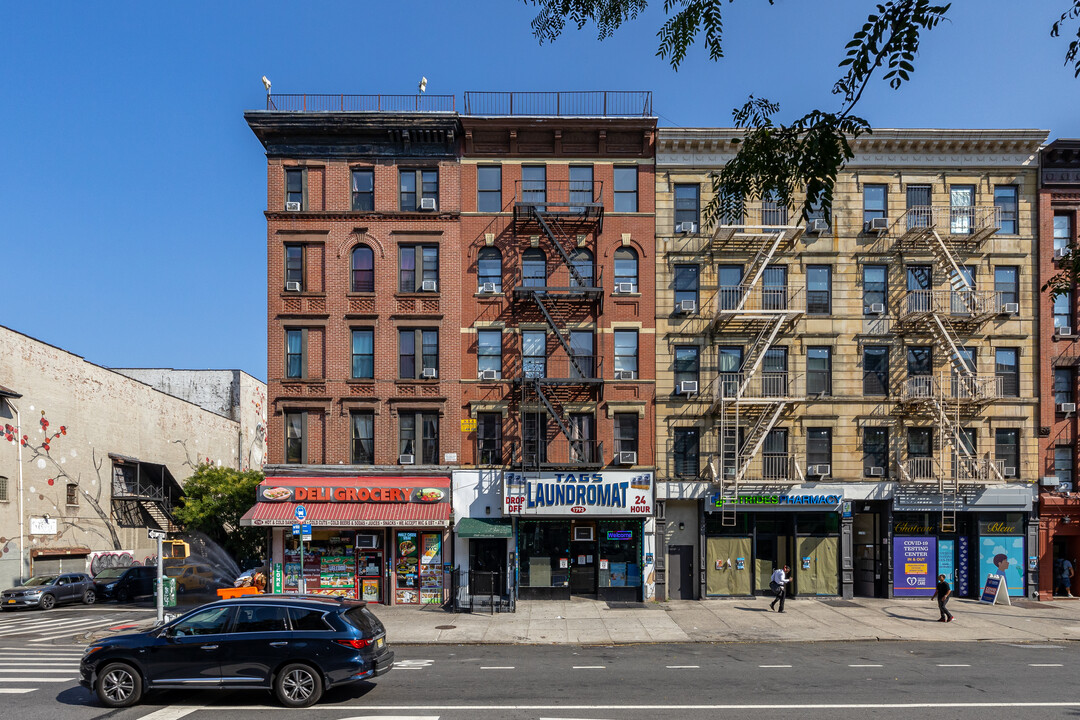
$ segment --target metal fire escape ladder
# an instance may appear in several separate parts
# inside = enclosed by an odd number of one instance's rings
[[[735,526],[739,483],[740,450],[739,441],[739,423],[740,409],[736,398],[729,398],[722,395],[721,400],[720,455],[720,495],[725,501],[721,508],[721,524],[725,527]],[[724,393],[723,383],[720,392]]]
[[[934,336],[935,341],[945,348],[949,354],[955,370],[962,376],[974,383],[975,375],[973,370],[961,351],[955,337],[955,332],[946,318],[939,313],[931,314],[932,322],[928,325],[931,335]]]
[[[736,485],[744,478],[751,463],[761,450],[767,437],[778,421],[787,403],[781,401],[776,403],[772,411],[763,413],[748,433],[740,450],[744,460],[739,466],[735,481]],[[745,449],[753,444],[749,452]]]
[[[752,276],[751,280],[746,284],[747,290],[740,302],[740,311],[747,298],[761,278],[765,270],[769,266],[785,236],[785,230],[767,234],[774,235],[772,242],[760,248],[747,267],[747,274]]]
[[[961,479],[978,479],[978,459],[964,439],[958,416],[955,420],[949,415],[940,391],[931,394],[931,404],[939,426],[939,454],[937,459],[939,467],[944,464],[946,450],[951,451],[954,458],[953,466],[950,473],[939,469],[939,490],[942,498],[941,532],[955,532]]]
[[[974,289],[963,272],[955,257],[936,230],[931,228],[930,233],[924,236],[927,240],[931,252],[949,276],[951,288],[954,292],[973,291]],[[929,240],[932,236],[933,241]]]
[[[581,287],[585,287],[584,279],[580,274],[574,265],[568,253],[558,238],[552,227],[544,217],[544,213],[539,210],[536,206],[531,206],[531,211],[540,227],[548,237],[570,272],[571,278]]]
[[[541,291],[533,291],[531,295],[535,303],[541,312],[550,328],[551,328],[564,351],[568,357],[571,367],[583,378],[592,376],[584,373],[571,347],[564,336],[562,330],[556,323],[545,304],[544,304]]]
[[[774,343],[781,330],[786,323],[786,318],[782,315],[769,320],[762,328],[750,346],[743,367],[749,362],[751,367],[744,372],[739,386],[738,397],[742,397],[746,392],[750,382],[761,367],[767,353]]]
[[[544,390],[544,386],[542,380],[538,379],[534,379],[532,384],[538,396],[550,415],[555,418],[560,430],[567,439],[572,442],[576,440],[572,436],[572,432],[569,426],[565,424],[561,415],[550,400]]]

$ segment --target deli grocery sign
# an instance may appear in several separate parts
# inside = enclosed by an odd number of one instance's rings
[[[603,471],[592,473],[533,473],[503,472],[503,510],[506,515],[529,516],[649,516],[653,514],[654,502],[654,486],[652,473],[637,473],[625,471]]]
[[[281,486],[269,484],[258,488],[258,498],[259,502],[356,503],[420,503],[429,504],[449,501],[448,492],[443,489],[430,487],[426,488],[385,486],[368,487],[351,485],[347,486]]]

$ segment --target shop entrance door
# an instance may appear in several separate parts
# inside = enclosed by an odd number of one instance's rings
[[[856,597],[880,597],[881,559],[882,548],[879,539],[879,516],[875,513],[856,513],[853,518],[854,583],[853,592]]]
[[[488,595],[501,596],[504,591],[506,544],[506,539],[471,539],[470,544],[470,563],[469,582],[471,595]]]
[[[573,528],[574,534],[570,549],[570,591],[572,595],[597,595],[597,544],[595,538],[595,527],[577,525]]]
[[[689,545],[669,545],[668,550],[668,563],[667,567],[669,579],[668,583],[670,599],[695,600],[695,581],[693,567],[694,547]]]
[[[754,591],[760,594],[773,595],[769,585],[773,571],[787,565],[791,566],[791,542],[790,519],[782,517],[771,517],[759,512],[756,524],[756,551],[754,555]],[[793,574],[794,567],[788,577]]]

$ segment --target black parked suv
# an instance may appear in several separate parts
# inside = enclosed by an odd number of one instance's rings
[[[112,568],[104,570],[94,577],[94,585],[99,598],[104,599],[115,599],[119,602],[123,602],[143,596],[154,594],[157,571],[156,566],[132,566],[125,568]]]
[[[146,632],[113,636],[89,644],[80,664],[80,684],[92,690],[106,707],[125,707],[135,704],[146,690],[203,688],[218,689],[258,688],[272,690],[281,703],[289,707],[307,707],[317,702],[326,688],[385,674],[393,666],[394,654],[387,646],[385,628],[362,602],[322,596],[252,595],[207,604],[177,619]]]

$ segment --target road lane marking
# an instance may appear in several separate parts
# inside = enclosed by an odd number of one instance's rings
[[[18,682],[25,683],[31,680],[38,683],[55,682],[64,682],[75,681],[77,677],[57,678],[38,678],[16,677],[0,677],[0,682]],[[70,675],[70,671],[67,671]]]
[[[790,668],[793,666],[788,664],[789,665],[759,665],[759,668]]]
[[[572,669],[606,669],[606,666],[572,666]]]
[[[365,706],[364,711],[397,712],[544,711],[599,711],[725,710],[787,710],[830,709],[846,710],[859,709],[952,709],[975,708],[1073,708],[1080,704],[1080,698],[1071,701],[1055,702],[1008,702],[872,703],[850,704],[830,703],[788,704],[670,705],[470,705],[409,705]],[[259,709],[259,713],[276,711],[299,712],[309,711],[322,712],[326,710],[325,706],[298,709],[269,705]],[[233,706],[215,706],[214,713],[229,712],[251,712],[251,705]],[[140,720],[148,720],[148,715]]]
[[[77,668],[71,667],[60,669],[44,669],[35,667],[31,668],[29,667],[24,669],[14,669],[6,668],[0,669],[0,673],[15,674],[30,674],[34,673],[51,674],[58,674],[62,673],[69,674],[78,669]]]
[[[939,664],[936,666],[941,667],[972,667],[968,664]]]
[[[32,692],[37,688],[0,688],[0,694],[23,694]]]
[[[512,670],[516,668],[513,666],[481,666],[480,669],[483,670]]]
[[[883,667],[883,665],[879,664],[849,664],[848,667],[855,668],[876,668]]]
[[[194,712],[205,709],[207,706],[173,706],[166,707],[144,716],[139,720],[178,720]]]
[[[666,669],[698,669],[701,667],[698,665],[668,665]]]
[[[1032,663],[1028,666],[1035,667],[1063,667],[1063,664],[1051,663]]]

